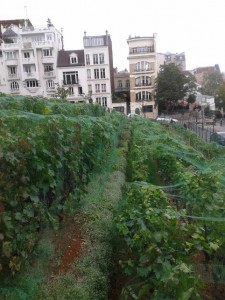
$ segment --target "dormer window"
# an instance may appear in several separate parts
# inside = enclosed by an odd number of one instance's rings
[[[78,62],[78,58],[76,54],[74,53],[73,52],[70,56],[70,64],[77,64]]]

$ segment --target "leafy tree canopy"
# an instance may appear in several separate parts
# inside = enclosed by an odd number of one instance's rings
[[[220,89],[220,87],[223,83],[223,80],[221,72],[217,70],[216,70],[206,74],[205,75],[203,79],[202,90],[201,88],[202,94],[213,96],[216,97]]]
[[[186,76],[175,64],[172,63],[167,65],[161,65],[160,70],[156,82],[157,86],[156,88],[156,92],[157,104],[166,107],[166,110],[173,109],[175,105],[177,105],[178,100],[182,99],[188,94],[193,93],[194,88],[196,91],[196,86],[194,78],[191,74]]]
[[[216,107],[219,109],[223,108],[225,111],[225,82],[222,82],[219,86],[218,91],[216,92],[218,92],[215,98]]]

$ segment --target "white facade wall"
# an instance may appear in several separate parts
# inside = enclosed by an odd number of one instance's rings
[[[0,85],[0,91],[9,94],[29,95],[34,96],[50,97],[55,94],[54,84],[57,80],[57,71],[56,67],[58,50],[62,49],[61,34],[52,26],[41,28],[28,27],[20,28],[14,25],[11,29],[19,35],[13,38],[13,43],[3,43],[1,47],[3,64],[1,64],[2,78],[2,82],[4,82],[4,86]]]
[[[111,88],[110,67],[110,62],[109,51],[108,46],[102,45],[103,46],[98,46],[84,47],[84,53],[85,63],[87,78],[87,86],[91,86],[92,94],[91,92],[91,97],[93,101],[93,103],[98,103],[102,105],[102,106],[106,106],[110,109],[112,109],[112,92]],[[98,55],[98,63],[94,65],[93,55],[96,55],[94,54]],[[99,55],[101,54],[105,55],[104,56],[104,63],[100,63]],[[101,78],[101,69],[105,69],[105,78]],[[95,70],[98,69],[99,71],[99,77],[97,80],[95,77]],[[102,85],[106,85],[105,93],[102,89]],[[90,64],[87,63],[87,55],[89,56],[90,60]],[[99,90],[95,89],[98,84],[99,86]],[[88,72],[91,76],[91,78],[89,77],[88,79]],[[106,99],[106,103],[105,104],[104,99]]]
[[[66,72],[78,72],[78,84],[72,86],[72,90],[70,94],[70,95],[67,96],[67,100],[71,102],[87,102],[88,104],[89,96],[88,98],[87,82],[86,75],[86,71],[84,66],[72,66],[71,64],[71,67],[62,67],[58,68],[57,73],[58,71],[58,82],[60,86],[63,86],[63,73]],[[80,89],[78,88],[82,88],[82,94],[80,93]],[[67,89],[70,87],[66,86],[64,87]]]

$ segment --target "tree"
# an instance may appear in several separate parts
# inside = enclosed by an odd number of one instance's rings
[[[60,87],[57,83],[57,89],[56,96],[64,100],[66,99],[69,94],[69,89],[67,89],[63,87]]]
[[[216,70],[206,74],[205,75],[203,79],[202,90],[201,88],[202,94],[213,96],[216,98],[219,91],[220,87],[223,83],[223,81],[222,74],[217,70]]]
[[[224,112],[225,110],[225,82],[222,82],[219,87],[218,91],[216,92],[218,92],[215,99],[215,103],[217,108],[219,109],[223,108]]]
[[[167,65],[161,65],[159,73],[156,82],[156,101],[159,107],[159,111],[160,109],[165,108],[167,112],[174,109],[177,104],[179,100],[183,99],[187,94],[193,91],[194,87],[196,87],[193,77],[188,75],[187,76],[174,64],[172,63]]]

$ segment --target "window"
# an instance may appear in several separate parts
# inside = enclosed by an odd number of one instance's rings
[[[114,110],[119,112],[124,113],[124,107],[123,106],[119,106],[117,107],[113,107]]]
[[[10,67],[9,70],[9,75],[16,75],[16,67],[12,66],[14,67]]]
[[[31,66],[24,66],[24,70],[27,74],[31,74]]]
[[[100,53],[99,56],[99,58],[100,64],[104,64],[104,53]]]
[[[77,58],[75,57],[70,57],[70,63],[72,64],[76,64],[77,62]]]
[[[92,85],[88,85],[88,92],[89,94],[92,93]]]
[[[99,97],[96,98],[96,103],[101,104],[101,98]]]
[[[83,94],[82,87],[78,87],[78,94],[81,95]]]
[[[142,62],[138,62],[135,66],[135,71],[149,71],[150,69],[150,63],[145,61],[140,61]]]
[[[142,76],[135,79],[135,86],[147,86],[151,85],[151,77],[147,76]]]
[[[93,64],[98,64],[98,54],[93,54]]]
[[[94,46],[103,46],[104,44],[104,38],[102,37],[84,37],[84,45],[85,47]]]
[[[52,56],[52,49],[43,49],[43,56],[45,57]]]
[[[153,105],[144,105],[143,108],[143,113],[149,112],[153,112]]]
[[[106,92],[106,84],[101,84],[101,90],[102,92]]]
[[[44,65],[44,72],[49,72],[53,71],[53,65]]]
[[[95,79],[99,79],[99,69],[94,69],[94,77]]]
[[[90,55],[88,54],[86,54],[86,64],[89,65],[90,65]]]
[[[105,78],[105,69],[103,68],[100,69],[101,78]]]
[[[129,88],[130,86],[130,80],[126,80],[126,88]]]
[[[91,69],[87,69],[87,79],[91,79]]]
[[[122,80],[119,80],[118,83],[118,87],[121,88],[122,88]]]
[[[74,71],[76,72],[63,72],[63,84],[65,85],[78,84],[78,71]]]
[[[102,97],[102,106],[106,107],[107,105],[107,97]]]
[[[8,51],[10,52],[6,52],[6,59],[15,59],[16,57],[16,53],[12,51]]]
[[[47,41],[51,41],[52,39],[52,35],[51,34],[47,34]]]
[[[77,55],[74,53],[73,52],[70,56],[70,64],[77,64],[78,60]]]
[[[47,88],[55,88],[55,84],[53,80],[47,80],[46,85]]]
[[[24,57],[25,59],[29,59],[30,57],[30,53],[28,52],[24,52]]]
[[[74,88],[70,86],[68,89],[69,96],[70,95],[74,95]]]
[[[95,84],[95,91],[96,93],[100,93],[100,84]]]
[[[11,90],[18,90],[19,89],[19,85],[18,82],[12,82],[11,85]]]
[[[147,100],[151,100],[151,93],[146,91],[144,91],[136,93],[136,101]]]
[[[26,81],[26,86],[29,87],[38,87],[38,81],[36,80],[29,80],[31,81]]]

